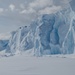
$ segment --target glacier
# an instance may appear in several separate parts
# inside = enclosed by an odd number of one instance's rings
[[[55,54],[71,54],[75,53],[75,13],[71,10],[73,9],[69,8],[65,9],[67,8],[64,9],[59,11],[51,14],[43,14],[41,15],[34,21],[28,26],[23,26],[21,27],[17,30],[11,33],[12,36],[11,36],[7,45],[8,46],[3,49],[7,48],[6,49],[6,52],[9,53],[14,54],[18,54],[28,50],[31,50],[29,51],[33,50],[33,55],[38,56],[46,55]],[[0,48],[1,50],[1,46]]]

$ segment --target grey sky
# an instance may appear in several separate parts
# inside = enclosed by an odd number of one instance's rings
[[[0,33],[5,32],[7,32],[15,30],[20,26],[27,25],[29,25],[31,22],[32,21],[36,18],[38,14],[51,13],[61,9],[61,7],[65,6],[66,5],[67,6],[68,5],[70,0],[0,0]],[[75,0],[72,0],[70,3],[73,9],[74,10],[75,10],[74,6],[75,8]],[[54,3],[54,7],[53,5]],[[51,7],[53,8],[50,8]]]

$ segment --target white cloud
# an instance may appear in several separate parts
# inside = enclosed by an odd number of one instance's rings
[[[31,16],[33,20],[34,19],[33,16],[30,15],[37,15],[35,16],[42,14],[48,14],[55,13],[60,10],[62,9],[62,5],[66,6],[65,5],[65,4],[69,4],[69,1],[71,0],[35,0],[31,2],[26,6],[28,7],[26,7],[22,4],[20,4],[20,9],[22,9],[18,12],[21,14],[26,15],[24,16],[28,15],[29,19]]]
[[[53,0],[36,0],[28,5],[31,7],[36,9],[45,8],[43,7],[49,6],[53,4]]]
[[[31,14],[37,12],[32,8],[27,8],[29,9],[25,9],[21,11],[20,10],[20,14]]]
[[[66,4],[70,2],[72,0],[57,0],[59,2],[63,4]],[[55,1],[55,0],[54,0],[54,1]]]
[[[3,8],[0,8],[0,16],[2,20],[1,26],[2,25],[3,27],[3,24],[6,29],[5,25],[9,26],[8,25],[10,26],[11,24],[12,27],[11,27],[10,27],[12,31],[12,28],[13,27],[13,28],[13,29],[17,27],[18,26],[16,25],[29,25],[31,21],[31,20],[36,19],[37,16],[41,14],[48,14],[53,13],[59,11],[62,7],[62,5],[65,6],[65,4],[69,4],[69,1],[71,0],[67,1],[69,0],[14,0],[16,1],[12,0],[9,2],[9,0],[5,1],[7,0],[2,0],[2,3],[0,3],[1,5],[0,6]],[[15,27],[12,26],[14,25],[15,26],[16,26],[16,27]]]
[[[22,9],[26,9],[25,8],[24,4],[20,4],[20,8]]]
[[[72,0],[53,0],[54,5],[60,6],[63,7],[68,4],[70,4],[68,3]]]
[[[70,4],[68,3],[72,0],[35,0],[29,4],[29,7],[36,9],[40,9],[51,6],[56,5],[54,6],[59,6],[63,7],[68,4]]]
[[[39,11],[39,14],[49,14],[54,13],[62,9],[61,8],[60,6],[53,6],[51,7],[46,7],[46,8]]]
[[[6,33],[0,33],[0,40],[8,40],[11,36],[12,35],[8,32]]]
[[[3,8],[0,8],[0,13],[1,13],[5,10]]]
[[[20,14],[23,14],[27,13],[27,10],[23,9],[25,10],[20,11]]]
[[[56,12],[60,10],[64,7],[66,7],[64,8],[68,7],[69,3],[71,0],[35,0],[29,4],[29,7],[33,9],[37,12],[38,10],[39,13],[37,14],[48,14]]]
[[[37,15],[38,12],[46,7],[48,7],[52,5],[53,4],[53,0],[35,0],[31,2],[27,5],[29,6],[23,10],[20,11],[20,14],[29,14],[36,13]],[[24,5],[22,4],[19,6],[22,8],[24,8]]]
[[[14,4],[10,4],[9,7],[11,11],[14,11],[15,7],[15,5]]]

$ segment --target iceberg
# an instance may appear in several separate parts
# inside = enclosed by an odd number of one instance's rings
[[[7,48],[7,53],[8,51],[12,54],[17,54],[23,52],[27,50],[29,50],[33,49],[34,51],[34,55],[37,56],[45,55],[56,54],[73,54],[75,51],[75,33],[74,35],[75,31],[75,15],[71,8],[66,8],[68,9],[64,9],[55,13],[49,14],[44,14],[40,16],[33,22],[28,26],[25,26],[21,27],[16,31],[12,33],[11,39],[10,39],[8,44],[9,48],[9,51]]]

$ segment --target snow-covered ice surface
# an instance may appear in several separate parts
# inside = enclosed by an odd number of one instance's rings
[[[17,55],[9,57],[4,57],[2,58],[1,56],[0,61],[0,75],[75,75],[75,58],[71,58],[70,56],[74,56],[75,55],[70,55],[62,56],[64,55],[52,56],[53,55],[46,57],[48,56],[43,57],[45,56],[41,57],[28,56],[24,56],[26,55],[24,54],[20,55]]]

